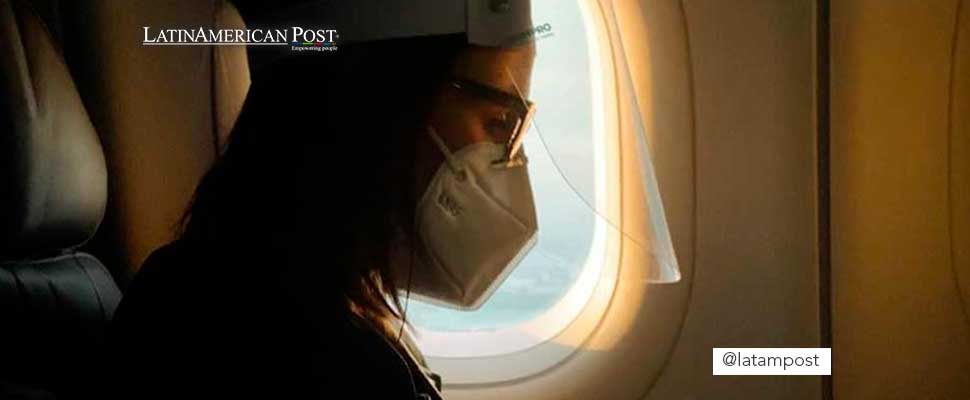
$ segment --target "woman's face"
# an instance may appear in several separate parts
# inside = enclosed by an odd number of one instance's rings
[[[511,131],[506,125],[512,110],[497,103],[452,87],[445,87],[440,94],[429,118],[429,123],[453,152],[473,143],[488,141],[503,143],[508,141]],[[513,48],[495,48],[475,46],[468,46],[459,54],[452,72],[454,77],[471,81],[493,88],[512,96],[528,98],[535,48],[531,45]],[[427,135],[419,135],[417,149],[415,195],[420,197],[434,173],[444,161],[444,156]]]

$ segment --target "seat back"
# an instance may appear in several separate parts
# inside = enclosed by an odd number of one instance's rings
[[[60,399],[82,397],[85,389],[96,380],[104,331],[121,297],[120,292],[105,268],[96,258],[75,250],[94,234],[104,214],[107,188],[105,162],[100,143],[79,97],[67,68],[47,29],[31,8],[19,0],[0,0],[0,344],[0,398],[32,398],[53,395]]]
[[[109,207],[103,224],[88,248],[107,264],[122,288],[152,251],[177,238],[179,225],[199,181],[215,160],[242,106],[249,83],[247,48],[243,46],[141,46],[144,26],[154,29],[194,27],[215,27],[219,29],[242,29],[246,27],[229,0],[200,1],[194,0],[141,1],[123,0],[30,0],[34,3],[56,3],[64,42],[64,53],[85,105],[103,143],[110,178]]]

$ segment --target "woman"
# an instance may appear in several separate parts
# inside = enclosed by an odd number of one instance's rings
[[[525,100],[533,56],[533,47],[495,48],[468,45],[464,35],[439,35],[347,45],[334,52],[302,52],[281,59],[255,73],[252,86],[224,154],[199,185],[179,239],[152,254],[129,287],[113,321],[114,365],[118,367],[119,398],[371,398],[390,399],[439,398],[437,390],[400,338],[403,314],[398,300],[398,290],[408,290],[460,306],[475,306],[495,286],[502,271],[534,237],[536,223],[527,181],[512,196],[494,196],[495,182],[513,182],[513,178],[471,175],[485,200],[444,199],[449,184],[467,179],[461,163],[501,147],[511,171],[525,162],[507,143],[527,127],[529,107]],[[454,246],[431,207],[460,220],[467,214],[500,213],[515,223],[475,225],[515,225],[515,243],[482,242],[478,234],[460,235],[466,242]],[[473,261],[484,254],[507,254],[505,259],[479,265]],[[495,207],[495,197],[524,199]],[[477,254],[464,248],[476,239]]]

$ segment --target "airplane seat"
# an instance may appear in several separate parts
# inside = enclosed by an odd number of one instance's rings
[[[121,298],[121,293],[105,267],[95,257],[76,250],[96,232],[104,213],[107,193],[107,175],[101,145],[60,53],[38,15],[23,2],[0,0],[0,344],[0,398],[69,398],[80,396],[81,390],[94,381],[106,326]]]
[[[86,107],[103,144],[110,182],[107,212],[101,228],[87,247],[108,265],[122,288],[151,252],[177,237],[179,224],[199,181],[220,153],[244,101],[249,86],[249,69],[246,46],[142,46],[145,26],[153,30],[191,27],[246,28],[233,4],[227,0],[177,0],[154,2],[148,8],[141,2],[126,0],[31,0],[37,2],[53,2],[64,42],[65,57]]]

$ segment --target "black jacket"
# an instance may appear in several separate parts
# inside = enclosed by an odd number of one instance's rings
[[[118,385],[111,390],[115,398],[134,399],[156,398],[173,399],[187,398],[334,399],[435,399],[440,397],[433,384],[406,350],[400,349],[365,322],[334,307],[318,307],[306,304],[306,296],[294,296],[293,288],[283,283],[274,275],[270,260],[260,261],[241,257],[219,260],[176,242],[153,252],[129,286],[113,320],[109,335],[110,354]]]

